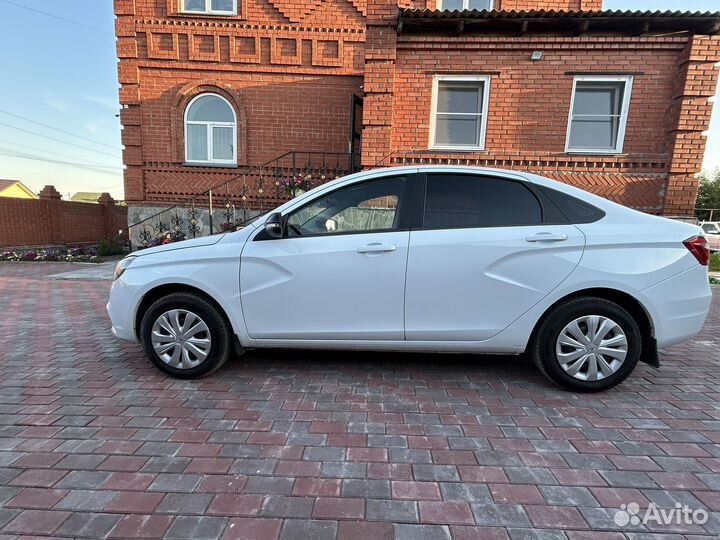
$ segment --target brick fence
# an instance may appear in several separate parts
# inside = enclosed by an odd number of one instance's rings
[[[39,199],[0,198],[0,247],[19,246],[37,246],[95,242],[103,239],[116,237],[122,228],[124,237],[127,237],[127,207],[118,206],[109,194],[103,193],[96,204],[63,201],[57,190],[52,186],[46,186],[39,194]]]

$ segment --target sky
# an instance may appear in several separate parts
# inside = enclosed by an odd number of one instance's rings
[[[52,184],[66,197],[78,191],[108,192],[117,199],[123,198],[120,132],[117,71],[112,0],[0,0],[0,178],[18,179],[37,193],[45,184]],[[674,10],[720,11],[720,0],[605,0],[605,9]],[[717,105],[710,128],[704,166],[708,169],[720,167],[720,106]]]

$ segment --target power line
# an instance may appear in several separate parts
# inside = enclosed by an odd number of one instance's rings
[[[6,110],[0,109],[0,112],[9,116],[47,128],[52,130],[84,140],[102,146],[118,150],[123,150],[120,147],[96,141],[93,139],[72,132],[57,128],[47,124],[42,123]],[[1,2],[5,0],[0,0]]]
[[[27,150],[30,150],[40,152],[44,155],[44,154],[48,154],[57,156],[64,159],[74,159],[74,157],[50,151],[36,147],[27,145],[20,144],[6,140],[0,139],[0,143],[13,146]],[[121,170],[123,167],[113,166],[97,162],[86,162],[87,164],[91,164],[100,167],[112,168]]]
[[[97,169],[117,170],[122,172],[123,168],[101,165],[97,165],[92,163],[71,161],[48,159],[38,155],[21,152],[0,146],[0,151],[6,151],[1,155],[16,157],[24,157],[46,162],[69,165],[73,165]]]
[[[6,127],[12,129],[30,134],[35,136],[40,137],[78,148],[81,148],[89,151],[108,156],[112,157],[117,159],[119,156],[115,154],[112,154],[84,146],[79,145],[75,143],[41,134],[40,133],[10,125],[11,124],[0,123],[0,126]]]
[[[117,176],[122,173],[107,170],[103,170],[91,165],[74,162],[70,162],[46,159],[21,153],[16,153],[12,151],[8,152],[4,152],[0,151],[0,155],[4,156],[33,161],[43,162],[63,165],[76,167],[82,169],[88,170],[95,173],[112,175],[113,176]]]
[[[29,11],[59,20],[71,24],[115,37],[116,35],[106,30],[77,21],[69,19],[47,12],[17,3],[10,0],[0,0],[2,2]]]

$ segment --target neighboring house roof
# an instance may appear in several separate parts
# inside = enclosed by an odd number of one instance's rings
[[[77,192],[72,196],[70,200],[76,202],[97,203],[98,198],[101,196],[101,193],[91,192]]]
[[[0,179],[0,197],[23,198],[37,199],[38,196],[18,180]]]
[[[469,10],[463,11],[400,9],[400,21],[403,26],[445,25],[462,23],[463,27],[459,31],[477,26],[483,29],[509,30],[521,33],[536,31],[570,30],[580,34],[589,30],[600,31],[604,30],[629,31],[636,35],[687,30],[700,34],[720,34],[720,12],[658,11],[623,11],[617,10],[591,11],[539,10],[522,11],[484,10]]]

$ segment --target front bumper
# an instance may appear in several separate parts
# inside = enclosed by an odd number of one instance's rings
[[[114,281],[111,288],[110,297],[106,307],[112,326],[111,330],[114,336],[121,339],[137,343],[139,341],[136,334],[135,327],[135,319],[136,311],[139,300],[139,295],[120,279]]]

